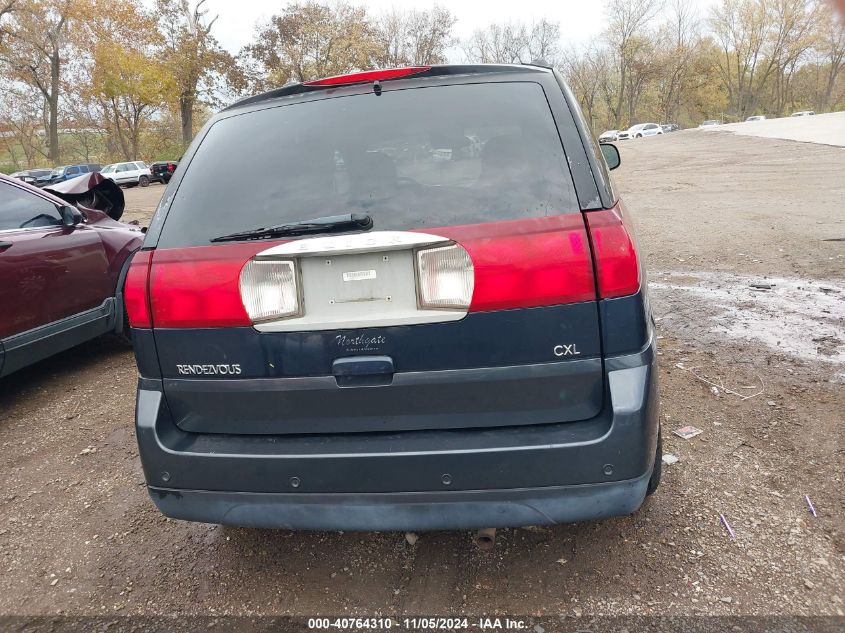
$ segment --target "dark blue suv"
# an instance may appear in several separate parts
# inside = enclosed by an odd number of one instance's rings
[[[199,134],[176,171],[126,278],[125,297],[140,375],[136,419],[140,455],[152,500],[169,517],[234,525],[307,529],[411,530],[515,526],[576,521],[632,513],[659,484],[660,460],[655,344],[644,273],[628,217],[607,173],[620,162],[615,146],[596,144],[560,74],[543,66],[426,66],[359,73],[291,86],[246,99],[217,114]]]
[[[87,163],[83,164],[67,165],[55,168],[48,174],[37,179],[34,184],[39,187],[43,187],[62,182],[90,173],[99,172],[102,166],[98,164]]]

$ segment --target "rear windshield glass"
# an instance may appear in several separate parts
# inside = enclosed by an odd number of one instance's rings
[[[214,237],[255,228],[348,213],[368,213],[374,220],[374,230],[397,230],[488,222],[578,212],[577,200],[561,143],[541,85],[521,83],[473,84],[388,91],[273,107],[223,119],[212,125],[182,179],[163,228],[159,247],[205,245]]]

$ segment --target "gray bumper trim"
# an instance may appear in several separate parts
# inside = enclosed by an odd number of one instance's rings
[[[172,518],[248,527],[294,529],[382,531],[465,529],[487,527],[513,527],[575,522],[629,514],[637,510],[643,502],[651,471],[638,478],[607,483],[526,489],[416,493],[336,494],[259,493],[180,490],[149,487],[150,496],[161,512]]]

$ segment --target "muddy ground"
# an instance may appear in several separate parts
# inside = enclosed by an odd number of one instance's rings
[[[226,528],[167,520],[157,513],[145,490],[132,427],[136,373],[131,352],[109,339],[94,341],[0,381],[0,614],[496,614],[844,614],[845,560],[843,425],[845,421],[845,215],[845,149],[802,143],[692,131],[624,143],[616,182],[636,216],[650,271],[652,301],[658,322],[662,414],[666,450],[680,459],[664,468],[663,485],[635,516],[584,524],[502,531],[492,554],[473,549],[468,532],[426,533],[411,547],[400,533],[299,533]],[[148,219],[164,188],[128,190],[129,218]],[[688,441],[670,431],[688,424],[704,432]],[[723,512],[737,535],[733,541],[718,518]],[[819,516],[809,514],[804,495],[809,495]]]

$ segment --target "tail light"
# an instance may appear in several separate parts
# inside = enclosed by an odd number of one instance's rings
[[[252,322],[254,323],[298,316],[302,314],[295,261],[257,260],[252,259],[246,264],[240,274],[240,291],[244,306]]]
[[[417,251],[416,261],[419,307],[429,309],[467,309],[472,299],[474,284],[474,270],[472,262],[466,250],[457,244],[447,246],[428,248]]]
[[[149,300],[148,285],[152,251],[137,251],[133,257],[128,270],[124,286],[124,304],[131,327],[138,328],[152,328],[151,312]]]
[[[603,299],[634,294],[640,290],[640,268],[636,248],[625,213],[621,205],[608,210],[586,212],[585,215],[593,248],[596,267],[596,274],[599,297]]]
[[[474,285],[469,311],[476,312],[557,305],[596,300],[595,282],[588,238],[581,213],[522,220],[444,228],[437,232],[459,243],[468,253],[474,268]]]
[[[414,67],[407,67],[366,71],[335,76],[304,82],[303,85],[310,86],[326,86],[345,85],[378,81],[383,81],[405,77],[425,72],[432,68],[429,66],[418,66]]]
[[[194,247],[182,249],[156,249],[150,277],[150,298],[153,321],[156,328],[189,328],[250,326],[252,322],[245,308],[240,291],[240,274],[246,263],[258,252],[266,248],[266,243],[246,243]]]
[[[426,229],[449,241],[417,248],[414,253],[418,308],[477,312],[567,304],[597,300],[596,278],[603,298],[635,293],[640,285],[636,251],[618,210],[561,215],[513,221]],[[272,242],[259,241],[156,251],[148,276],[138,288],[149,286],[149,303],[137,302],[137,320],[161,328],[248,327],[258,323],[306,316],[302,297],[309,292],[302,282],[296,254],[269,258],[256,258],[257,254],[268,249]],[[145,268],[134,262],[127,283],[127,302],[133,301],[129,287]],[[591,238],[594,244],[596,272],[590,246]],[[146,309],[145,322],[141,310]]]

